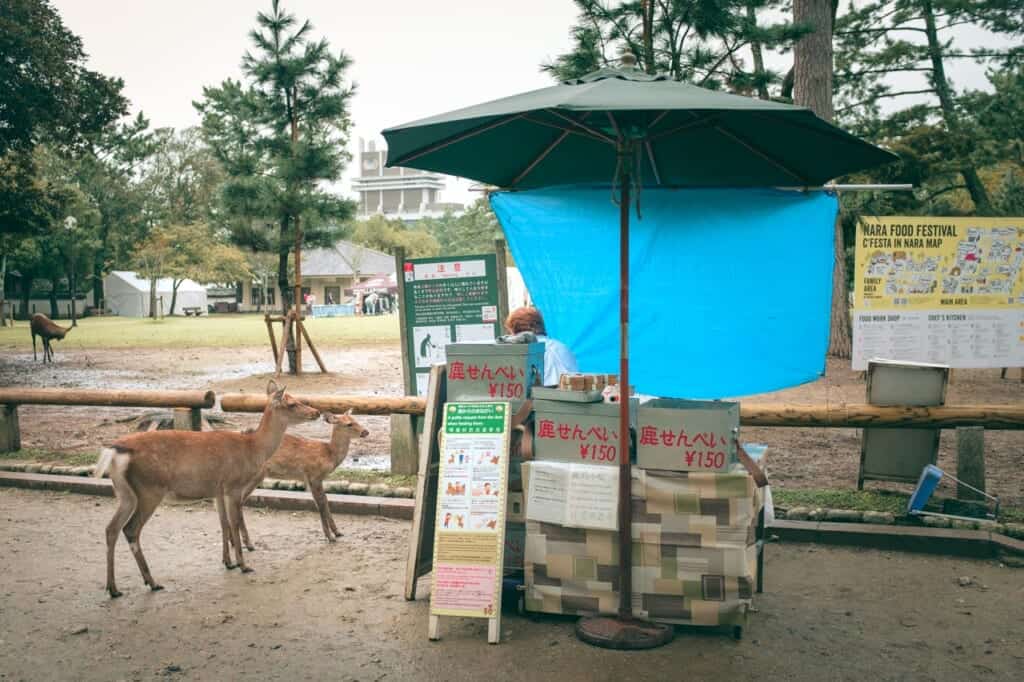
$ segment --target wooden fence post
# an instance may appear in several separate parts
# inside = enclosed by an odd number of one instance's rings
[[[413,415],[403,414],[391,414],[390,419],[391,453],[391,465],[390,470],[392,474],[413,475],[417,473],[419,456],[415,421]]]
[[[10,452],[17,451],[21,449],[19,424],[16,404],[2,404],[0,407],[0,452]]]
[[[174,408],[174,430],[181,430],[202,431],[202,417],[200,408]]]
[[[986,490],[985,477],[984,444],[984,428],[980,426],[969,426],[956,428],[958,453],[957,460],[957,479],[982,491]],[[958,483],[957,490],[957,498],[965,500],[985,500],[983,496]]]

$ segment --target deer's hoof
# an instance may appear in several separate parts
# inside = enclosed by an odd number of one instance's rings
[[[231,570],[237,568],[237,565],[229,562],[224,562],[226,569]]]
[[[256,550],[256,548],[255,547],[251,545],[248,545],[244,547],[247,551],[252,552]]]
[[[326,538],[329,543],[336,543],[336,537],[332,535],[327,535]]]
[[[116,589],[114,589],[108,588],[108,591],[111,599],[122,597],[122,592],[121,592]]]
[[[150,585],[151,591],[161,591],[165,588],[161,585],[157,584],[154,583]]]
[[[241,568],[241,572],[244,573],[252,573],[254,569],[250,567],[246,566],[242,566]]]

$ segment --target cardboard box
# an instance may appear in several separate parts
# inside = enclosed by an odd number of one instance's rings
[[[615,466],[619,466],[620,439],[619,434],[619,404],[535,399],[533,405],[535,415],[534,440],[534,458],[539,461],[557,461]],[[632,415],[631,422],[635,423],[635,416],[638,403],[635,398],[631,402]]]
[[[446,345],[447,373],[447,400],[451,402],[508,401],[514,413],[531,394],[532,387],[542,382],[544,373],[544,344],[457,343]]]
[[[640,406],[638,413],[637,436],[637,464],[640,468],[682,471],[727,471],[737,460],[734,438],[739,433],[739,403],[712,401],[690,401],[670,399],[654,399]]]

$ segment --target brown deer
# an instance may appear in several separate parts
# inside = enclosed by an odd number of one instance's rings
[[[58,326],[44,314],[39,313],[32,315],[30,321],[30,329],[32,337],[34,360],[37,360],[36,345],[36,337],[39,336],[42,341],[42,345],[44,353],[44,364],[53,361],[53,353],[51,345],[51,339],[63,340],[65,336],[71,329]]]
[[[368,431],[353,419],[350,410],[341,416],[324,412],[323,419],[334,426],[329,443],[286,434],[278,449],[264,467],[263,475],[282,479],[303,481],[312,495],[316,507],[320,515],[323,531],[328,541],[333,543],[341,535],[334,522],[323,487],[323,480],[335,470],[347,457],[351,439],[355,437],[363,438],[369,435]],[[251,552],[254,548],[249,539],[243,516],[240,520],[240,531],[243,544]],[[257,479],[244,497],[249,496],[262,479]]]
[[[238,567],[244,572],[252,571],[244,562],[239,535],[243,498],[280,444],[288,425],[319,418],[319,411],[297,401],[271,381],[267,389],[269,399],[258,428],[248,433],[228,432],[153,431],[124,436],[102,451],[94,474],[101,478],[108,470],[120,505],[106,528],[107,552],[107,590],[112,598],[120,597],[114,579],[114,550],[119,534],[123,531],[146,584],[155,591],[163,588],[153,580],[140,546],[141,530],[167,493],[186,499],[215,499],[221,526],[223,562],[228,569],[237,567],[230,560],[229,542],[234,549]]]

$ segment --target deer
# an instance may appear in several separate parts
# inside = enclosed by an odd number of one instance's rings
[[[30,321],[30,329],[32,337],[34,360],[38,360],[36,349],[36,336],[41,337],[44,356],[43,363],[53,362],[53,352],[50,341],[54,339],[59,340],[63,340],[71,328],[64,328],[57,325],[45,315],[40,313],[32,314]]]
[[[119,534],[123,531],[145,583],[153,592],[164,589],[153,578],[141,548],[140,537],[143,527],[168,492],[180,499],[214,499],[221,525],[223,563],[227,569],[240,568],[243,573],[251,572],[243,557],[239,535],[241,508],[246,493],[260,477],[264,466],[281,444],[289,425],[320,418],[319,411],[296,400],[271,380],[267,387],[268,400],[258,427],[250,432],[211,431],[207,432],[172,431],[152,431],[124,436],[102,449],[94,476],[101,477],[109,473],[119,505],[106,528],[107,558],[106,589],[112,599],[123,594],[116,588],[114,569],[114,551]],[[235,551],[236,563],[231,562],[229,544]]]
[[[320,517],[323,531],[328,542],[333,543],[341,536],[333,519],[323,487],[323,482],[347,457],[352,437],[365,438],[370,432],[352,418],[351,409],[340,415],[323,413],[324,421],[333,425],[330,443],[286,434],[280,446],[264,467],[263,476],[256,480],[245,496],[246,500],[265,475],[282,479],[303,481],[310,492]],[[250,551],[254,550],[245,525],[244,517],[240,517],[240,532],[243,545]]]

